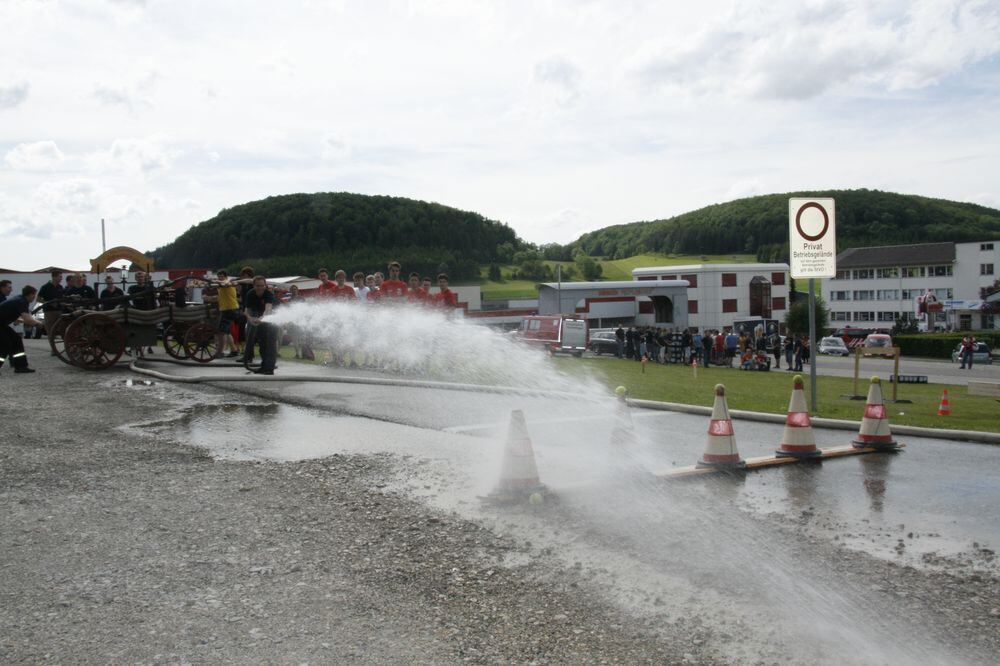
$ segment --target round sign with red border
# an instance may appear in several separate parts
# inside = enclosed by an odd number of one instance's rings
[[[803,238],[809,241],[814,242],[823,238],[829,229],[830,223],[828,214],[824,207],[820,204],[816,202],[807,202],[798,209],[795,220],[796,229]],[[816,234],[810,234],[805,231],[802,226],[802,216],[805,211],[810,208],[814,208],[819,210],[823,217],[823,225],[821,230]]]

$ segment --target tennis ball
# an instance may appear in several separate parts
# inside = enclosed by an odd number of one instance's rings
[[[543,498],[541,494],[536,492],[537,493],[532,493],[529,497],[530,504],[535,505],[541,505],[543,502]]]
[[[626,387],[622,386],[618,386],[615,390],[615,394],[618,396],[623,396],[627,394],[627,390]]]

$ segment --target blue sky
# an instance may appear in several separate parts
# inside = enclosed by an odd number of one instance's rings
[[[153,249],[225,207],[270,195],[306,191],[345,191],[413,197],[472,210],[507,223],[532,242],[566,242],[586,231],[621,222],[660,218],[741,196],[796,190],[868,187],[1000,206],[1000,1],[699,3],[562,1],[482,2],[444,0],[251,2],[11,0],[0,5],[0,183],[0,267],[28,270],[51,264],[81,267],[100,251],[99,220],[108,220],[109,243]]]

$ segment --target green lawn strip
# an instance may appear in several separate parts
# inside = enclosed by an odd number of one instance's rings
[[[729,408],[783,414],[787,413],[793,374],[782,369],[769,372],[749,372],[726,368],[698,368],[697,378],[690,367],[673,365],[648,365],[644,374],[639,363],[627,360],[557,358],[561,370],[569,372],[590,373],[609,388],[609,397],[616,386],[625,385],[633,398],[709,406],[713,404],[715,383],[726,385]],[[886,405],[890,423],[925,427],[998,432],[1000,405],[993,397],[969,396],[965,386],[937,384],[899,385],[898,398],[913,401]],[[858,421],[862,419],[865,402],[840,397],[853,392],[853,378],[817,376],[818,409],[815,416]],[[946,387],[949,391],[952,416],[937,416],[941,393]],[[867,394],[869,381],[867,377],[859,381],[860,393]],[[884,380],[883,391],[887,400],[891,396],[891,385]],[[809,389],[807,365],[803,376],[806,381],[807,403]]]

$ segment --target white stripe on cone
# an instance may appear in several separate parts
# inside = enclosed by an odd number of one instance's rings
[[[781,444],[775,455],[781,457],[813,457],[821,454],[817,448],[804,393],[804,382],[802,376],[796,375],[793,379],[793,387]]]
[[[528,434],[523,412],[519,410],[512,410],[500,479],[497,488],[497,492],[518,493],[535,490],[541,487],[532,444]]]
[[[872,376],[864,414],[858,435],[852,443],[855,447],[862,448],[891,449],[897,447],[897,443],[893,439],[890,426],[884,404],[879,376]]]
[[[707,436],[705,452],[696,466],[701,467],[732,468],[742,467],[746,464],[741,458],[737,449],[732,421],[729,413],[723,385],[719,384],[715,388],[715,396],[712,413]]]

